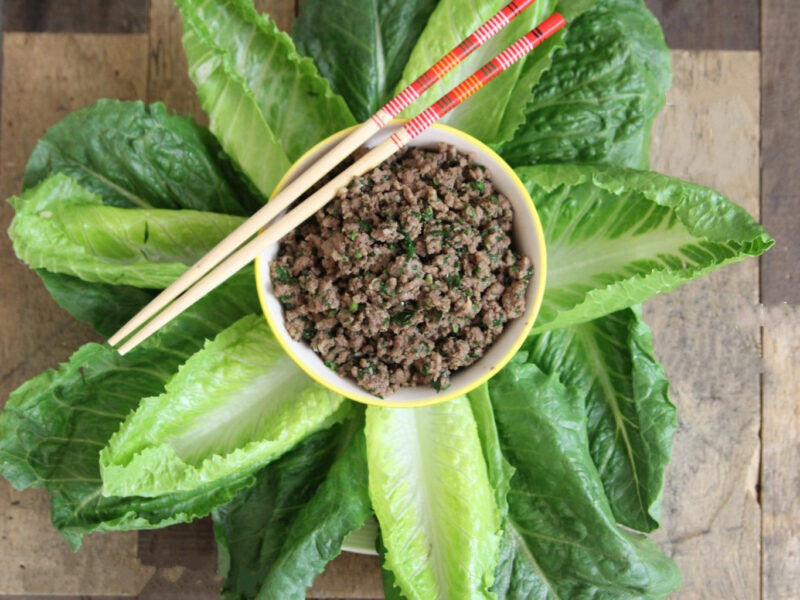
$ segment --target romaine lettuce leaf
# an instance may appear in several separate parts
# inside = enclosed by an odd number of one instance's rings
[[[658,23],[641,0],[599,0],[593,9],[582,15],[571,24],[565,37],[565,47],[554,52],[552,65],[533,89],[531,101],[525,111],[525,124],[518,129],[514,138],[497,149],[512,166],[546,163],[582,163],[615,164],[640,168],[648,168],[650,131],[655,118],[663,106],[671,80],[669,53]]]
[[[525,345],[529,361],[547,374],[556,375],[561,383],[585,399],[590,453],[601,478],[611,507],[618,522],[639,531],[652,531],[658,527],[665,470],[672,451],[672,435],[676,427],[676,411],[668,396],[668,384],[663,368],[654,357],[650,330],[642,320],[640,307],[636,306],[574,327],[546,332],[532,337]]]
[[[200,22],[191,13],[183,12],[183,43],[187,57],[190,77],[195,84],[202,107],[209,117],[209,127],[227,153],[252,182],[264,198],[268,198],[280,178],[289,169],[290,161],[279,139],[270,127],[246,81],[236,72],[229,55],[217,48]]]
[[[582,323],[636,304],[722,266],[764,253],[775,242],[747,212],[713,190],[658,174],[607,166],[542,165],[516,169],[529,191],[542,220],[548,249],[548,268],[545,298],[534,328],[535,332]]]
[[[368,478],[363,420],[359,420],[356,425],[346,436],[339,455],[314,495],[300,511],[288,532],[279,554],[268,573],[257,595],[257,600],[305,600],[307,588],[311,586],[315,577],[322,572],[326,564],[340,554],[345,536],[363,525],[372,512],[368,490]]]
[[[9,230],[16,255],[33,268],[76,276],[89,281],[149,288],[160,288],[168,285],[243,221],[242,217],[189,210],[147,209],[130,209],[104,205],[101,198],[85,189],[68,176],[57,173],[19,196],[8,199],[17,212]]]
[[[73,276],[50,272],[39,268],[37,271],[47,290],[57,303],[76,319],[89,323],[100,335],[108,337],[118,330],[157,294],[157,290],[146,289],[129,286],[121,286],[99,283],[91,283]]]
[[[495,495],[495,502],[500,514],[503,526],[508,513],[508,502],[507,498],[511,479],[514,473],[514,469],[503,456],[499,441],[497,429],[488,389],[488,384],[484,384],[468,394],[471,409],[476,422],[484,458],[487,466],[487,474]]]
[[[164,394],[144,399],[100,453],[104,496],[129,495],[156,496],[176,491],[188,491],[230,475],[251,473],[278,457],[313,432],[328,427],[344,418],[350,410],[350,403],[311,380],[282,350],[261,315],[249,315],[220,333],[187,361],[167,384]]]
[[[363,416],[311,435],[286,454],[257,473],[255,486],[239,493],[233,501],[214,511],[214,529],[219,549],[220,573],[225,579],[221,593],[228,600],[254,598],[263,586],[262,596],[276,587],[283,593],[282,599],[298,594],[304,599],[307,578],[311,578],[340,550],[342,537],[355,520],[360,525],[370,511],[369,505],[363,432]]]
[[[560,42],[560,34],[557,40],[550,41],[500,75],[489,84],[443,118],[442,122],[458,128],[478,138],[485,143],[500,143],[511,139],[517,127],[523,123],[525,106],[529,100],[531,89],[549,63],[552,51]],[[409,84],[507,4],[507,0],[478,1],[474,0],[440,0],[412,51],[396,92]],[[493,38],[478,49],[465,61],[456,67],[403,112],[402,116],[415,116],[509,45],[527,33],[553,12],[557,0],[537,0]]]
[[[364,121],[391,99],[412,48],[437,4],[437,0],[305,0],[301,6],[301,13],[294,23],[292,36],[300,51],[313,58],[321,73],[328,79],[335,90],[344,97],[357,119]],[[342,15],[358,15],[358,18],[342,18]]]
[[[516,599],[591,598],[597,600],[630,600],[663,598],[680,586],[680,577],[675,565],[647,538],[617,526],[589,451],[586,408],[582,397],[563,386],[555,375],[547,376],[534,365],[514,360],[491,381],[489,387],[504,455],[516,469],[509,494],[510,512],[495,590],[499,598]]]
[[[431,598],[488,598],[498,556],[500,519],[481,449],[480,439],[468,400],[463,397],[440,404],[414,409],[368,407],[366,429],[370,497],[381,528],[383,542],[387,549],[384,566],[391,570],[402,593],[410,600],[427,600]]]
[[[147,106],[140,101],[135,102],[101,99],[91,106],[74,112],[49,129],[37,143],[25,169],[23,189],[34,187],[54,173],[64,173],[101,198],[105,204],[123,207],[189,209],[243,215],[251,214],[262,205],[263,201],[236,172],[212,134],[204,127],[197,125],[191,118],[168,114],[162,102]]]
[[[269,17],[257,13],[251,0],[179,0],[178,5],[186,19],[191,18],[192,27],[201,29],[215,48],[227,54],[231,69],[247,87],[270,129],[281,143],[289,160],[294,161],[315,143],[342,129],[353,125],[355,121],[342,97],[333,93],[327,80],[319,75],[311,60],[300,55],[288,35],[280,31]],[[330,21],[330,27],[342,18]]]
[[[98,454],[128,413],[138,406],[140,398],[160,393],[179,366],[202,346],[203,342],[241,316],[258,310],[252,270],[248,268],[221,286],[132,352],[122,356],[110,348],[96,344],[86,344],[57,370],[48,370],[23,385],[11,394],[0,417],[0,472],[15,488],[42,487],[51,492],[53,524],[76,550],[83,536],[94,531],[142,529],[160,527],[208,514],[214,507],[231,499],[237,488],[253,483],[250,476],[238,476],[199,488],[190,493],[173,493],[154,499],[137,497],[107,498],[102,496]]]

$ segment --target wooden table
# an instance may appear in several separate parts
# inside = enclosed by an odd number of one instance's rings
[[[664,503],[663,527],[655,537],[680,566],[685,582],[676,599],[800,599],[800,372],[796,367],[800,344],[800,242],[800,172],[796,166],[800,150],[800,75],[795,64],[800,53],[800,2],[793,0],[647,0],[664,25],[673,54],[675,83],[654,133],[653,160],[656,169],[718,188],[763,221],[778,243],[762,261],[749,260],[646,304],[646,317],[654,330],[657,352],[670,377],[680,420]],[[22,169],[35,140],[55,121],[102,96],[165,101],[171,109],[203,118],[185,71],[179,20],[169,0],[1,0],[3,20],[2,126],[0,130],[0,192],[4,198],[19,191]],[[40,491],[15,492],[5,481],[0,482],[0,597],[189,599],[216,598],[215,549],[207,520],[154,532],[92,535],[80,553],[73,555],[49,523],[47,495]],[[15,258],[5,235],[0,238],[0,403],[23,381],[67,358],[79,345],[96,337],[88,327],[73,320],[53,303],[36,276]],[[317,582],[309,597],[374,598],[381,596],[376,560],[347,554],[337,559]],[[257,0],[257,4],[287,30],[296,14],[294,0]],[[13,213],[7,205],[0,206],[0,228],[6,229]]]

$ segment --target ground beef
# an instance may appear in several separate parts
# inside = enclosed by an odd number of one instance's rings
[[[404,386],[431,385],[438,390],[448,387],[451,373],[478,360],[501,332],[508,321],[524,314],[526,289],[533,272],[531,261],[514,251],[510,237],[513,215],[509,200],[495,190],[486,169],[451,146],[441,145],[438,151],[410,148],[366,174],[355,179],[322,210],[281,241],[277,258],[270,265],[274,290],[284,307],[287,330],[294,340],[305,340],[329,367],[377,396],[385,396]]]

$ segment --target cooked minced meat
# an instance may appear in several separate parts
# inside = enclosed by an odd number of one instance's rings
[[[407,386],[430,385],[439,390],[448,386],[451,373],[478,360],[502,331],[506,322],[524,314],[526,290],[533,271],[530,260],[514,251],[510,237],[513,214],[509,200],[495,190],[486,169],[451,146],[440,145],[439,150],[409,149],[355,180],[312,218],[281,240],[277,259],[270,265],[273,287],[284,308],[287,330],[293,339],[307,341],[328,367],[381,397]]]

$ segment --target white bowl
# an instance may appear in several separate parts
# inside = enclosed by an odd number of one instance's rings
[[[518,351],[531,329],[542,302],[546,277],[546,254],[544,236],[538,214],[523,184],[509,166],[493,151],[478,140],[456,129],[436,124],[411,141],[411,146],[433,148],[442,142],[453,145],[461,152],[474,154],[477,163],[486,167],[497,190],[508,198],[514,210],[512,242],[515,249],[530,258],[534,267],[534,274],[527,289],[526,310],[523,316],[509,321],[500,335],[477,362],[454,373],[448,388],[437,392],[430,386],[407,387],[383,398],[371,394],[358,386],[354,380],[343,377],[325,366],[321,358],[306,343],[293,340],[285,328],[282,305],[274,293],[270,275],[269,263],[277,256],[279,244],[274,244],[265,249],[256,260],[256,277],[258,293],[267,321],[278,341],[289,355],[309,376],[329,389],[353,400],[375,405],[395,407],[414,407],[442,402],[465,394],[489,379]],[[352,130],[348,129],[334,134],[311,149],[296,162],[277,186],[277,191],[300,175],[313,162]],[[383,141],[405,123],[397,120],[370,139],[366,145],[371,148]]]

